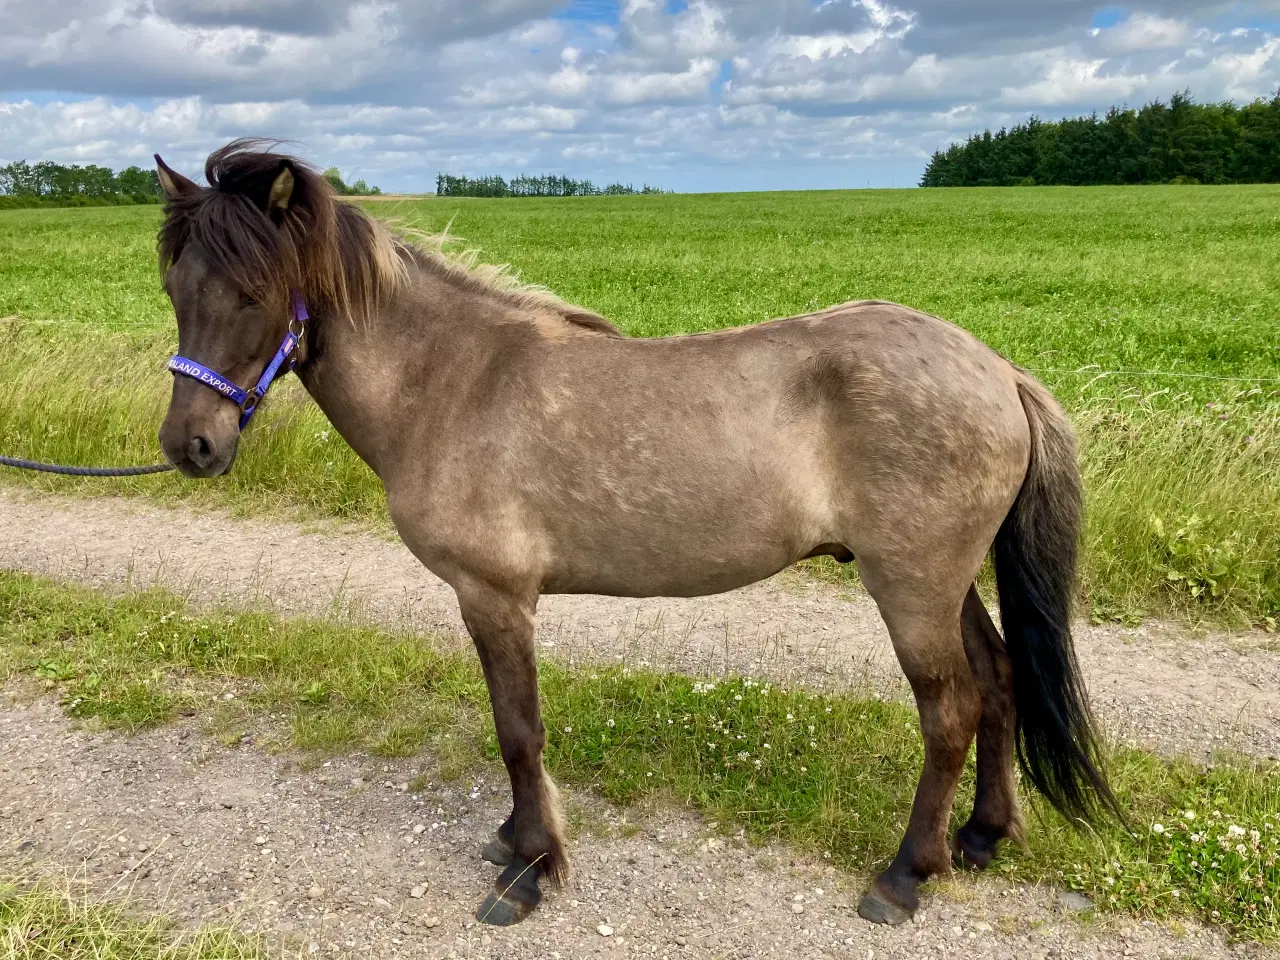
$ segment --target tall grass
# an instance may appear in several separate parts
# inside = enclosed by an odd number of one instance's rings
[[[365,748],[383,755],[408,755],[427,748],[443,758],[443,772],[461,775],[484,753],[496,760],[497,747],[480,670],[473,655],[422,637],[350,625],[232,612],[198,614],[172,595],[154,592],[115,598],[18,574],[0,573],[0,676],[16,673],[46,682],[72,715],[126,730],[155,726],[184,711],[253,709],[285,718],[293,746],[316,749]],[[924,754],[913,709],[857,693],[819,694],[744,677],[702,680],[627,666],[575,669],[543,661],[539,675],[548,735],[547,762],[554,775],[626,805],[657,797],[702,810],[729,830],[791,844],[860,874],[883,867],[902,835]],[[1244,937],[1280,938],[1280,782],[1275,765],[1225,758],[1212,770],[1123,749],[1110,757],[1111,782],[1135,832],[1102,823],[1095,831],[1075,832],[1050,811],[1029,818],[1028,851],[1008,845],[997,869],[1016,879],[1046,881],[1086,892],[1105,910],[1126,910],[1145,916],[1197,915]],[[253,719],[238,713],[211,720],[233,740]],[[972,768],[957,799],[956,827],[973,804]],[[229,686],[238,692],[232,706],[215,696]]]

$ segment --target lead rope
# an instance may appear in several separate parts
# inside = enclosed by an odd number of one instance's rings
[[[164,464],[124,467],[95,467],[73,466],[45,463],[16,458],[0,456],[0,465],[25,470],[63,475],[93,477],[126,477],[160,473],[175,469],[172,464]]]

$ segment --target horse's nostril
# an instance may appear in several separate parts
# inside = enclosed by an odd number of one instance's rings
[[[202,436],[195,436],[188,442],[187,453],[189,460],[200,468],[206,468],[213,463],[216,455],[216,449],[211,441]]]

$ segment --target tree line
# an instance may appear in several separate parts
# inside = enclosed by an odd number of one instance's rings
[[[362,178],[349,185],[342,180],[339,169],[335,167],[330,167],[324,171],[323,176],[329,183],[334,192],[341,196],[372,196],[381,195],[382,191],[376,186],[370,186]]]
[[[921,179],[920,186],[1090,185],[1164,183],[1241,183],[1280,182],[1280,94],[1279,90],[1271,100],[1259,99],[1240,108],[1233,103],[1196,104],[1189,93],[1175,94],[1167,104],[1157,100],[1137,109],[1112,107],[1103,118],[1096,114],[1048,123],[1034,116],[1010,129],[971,135],[964,144],[954,143],[946,150],[935,152]]]
[[[638,190],[632,184],[612,183],[600,188],[589,179],[579,180],[557,175],[532,176],[520,175],[508,181],[500,176],[491,176],[471,178],[440,173],[437,177],[436,194],[444,196],[487,197],[547,197],[658,194],[666,192],[646,184]]]
[[[162,197],[156,170],[131,166],[117,173],[110,168],[96,165],[65,165],[50,161],[40,161],[33,164],[22,159],[0,167],[0,206],[91,205],[114,203],[158,203]]]
[[[163,199],[156,169],[131,166],[117,172],[108,167],[96,165],[65,165],[50,161],[30,162],[19,160],[0,167],[0,208],[40,206],[88,206],[137,203],[158,203]],[[344,183],[337,168],[329,168],[323,174],[337,194],[347,196],[379,195],[382,191],[361,179],[350,185]]]

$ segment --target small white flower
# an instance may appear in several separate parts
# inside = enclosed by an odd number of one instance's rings
[[[1233,824],[1228,826],[1228,835],[1234,837],[1241,837],[1245,835],[1246,831],[1241,827]]]
[[[615,728],[615,722],[612,718],[610,718],[605,721],[608,728]]]
[[[1158,835],[1164,833],[1165,829],[1164,825],[1159,823],[1152,824],[1152,832]]]
[[[1182,814],[1183,818],[1188,821],[1194,820],[1195,814],[1193,810],[1184,810]]]
[[[573,728],[571,727],[573,726],[565,726],[564,728],[564,732],[567,733],[572,733]]]

